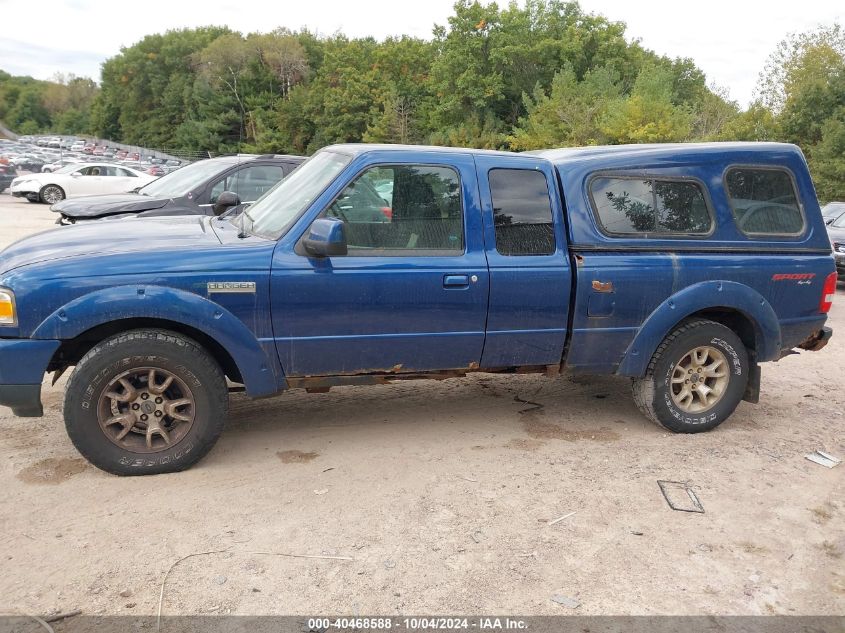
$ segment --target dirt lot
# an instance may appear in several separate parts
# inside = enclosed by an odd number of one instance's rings
[[[85,465],[65,435],[61,414],[64,379],[55,388],[44,382],[45,418],[23,421],[0,408],[0,561],[0,612],[46,613],[82,609],[85,613],[156,614],[163,577],[174,562],[192,553],[213,552],[184,560],[170,572],[164,592],[163,613],[311,614],[470,613],[569,614],[844,614],[845,604],[845,465],[829,470],[803,459],[816,447],[845,457],[845,290],[842,286],[830,320],[837,334],[823,353],[804,353],[764,367],[761,405],[742,404],[731,420],[713,432],[693,436],[669,435],[646,421],[632,404],[628,379],[610,377],[483,376],[442,382],[420,381],[385,387],[340,388],[323,395],[294,390],[277,398],[254,402],[235,395],[229,427],[211,455],[188,473],[144,478],[117,478]],[[0,197],[0,242],[4,245],[21,236],[52,227],[53,213],[5,194]],[[706,514],[675,512],[668,508],[655,481],[661,479],[693,482]],[[550,600],[555,593],[578,599],[574,610]],[[296,558],[283,554],[350,558]]]

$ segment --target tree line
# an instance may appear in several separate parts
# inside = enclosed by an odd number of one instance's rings
[[[0,73],[0,119],[19,131],[89,132],[122,142],[183,151],[308,153],[335,142],[423,143],[518,150],[579,145],[708,140],[774,140],[798,143],[808,156],[821,199],[845,199],[845,32],[837,25],[788,38],[775,51],[760,76],[757,99],[744,111],[719,88],[708,86],[703,72],[690,59],[662,57],[625,37],[625,24],[583,11],[577,3],[560,0],[527,0],[524,6],[487,4],[458,0],[446,26],[435,26],[431,41],[409,37],[349,38],[342,34],[322,37],[307,30],[244,34],[222,27],[183,29],[148,36],[103,63],[100,86],[74,76],[47,83]]]

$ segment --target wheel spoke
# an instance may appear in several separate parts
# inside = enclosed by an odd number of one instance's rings
[[[161,385],[157,384],[155,377],[156,371],[155,369],[151,369],[148,376],[148,387],[149,392],[155,395],[161,395],[170,387],[174,379],[172,375],[167,377]]]
[[[170,445],[170,437],[167,431],[157,423],[150,423],[147,428],[146,433],[146,444],[148,449],[152,449],[153,437],[158,434],[164,441],[166,445]]]
[[[164,406],[165,413],[174,420],[183,421],[190,421],[191,417],[176,410],[179,408],[193,403],[190,399],[185,398],[167,402]]]
[[[684,387],[681,391],[677,396],[677,400],[683,404],[688,404],[692,402],[693,396],[692,392],[688,387]]]
[[[700,400],[704,405],[708,405],[708,398],[713,390],[704,383],[699,383],[696,390],[698,394]]]
[[[716,359],[711,363],[703,368],[703,375],[709,377],[720,378],[726,375],[724,367],[725,363],[723,359]]]
[[[105,393],[105,396],[117,402],[125,403],[133,401],[137,398],[137,392],[133,385],[129,381],[124,378],[120,378],[118,381],[125,391],[122,393],[118,393],[115,391],[109,391]]]
[[[132,429],[136,422],[135,416],[129,412],[111,417],[104,422],[104,426],[111,426],[117,424],[121,425],[122,427],[121,431],[114,438],[119,441],[123,439]]]

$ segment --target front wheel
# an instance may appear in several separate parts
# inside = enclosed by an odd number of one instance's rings
[[[65,194],[61,187],[54,185],[45,185],[39,193],[39,199],[43,202],[51,205],[61,201],[65,198]]]
[[[181,335],[163,330],[150,329],[130,331],[113,337],[97,345],[81,359],[67,385],[64,407],[64,416],[68,435],[79,452],[98,468],[117,475],[157,474],[184,470],[197,462],[210,451],[222,431],[228,405],[228,391],[223,374],[214,359],[195,342]]]
[[[703,432],[716,427],[730,416],[743,398],[750,370],[747,350],[735,332],[723,325],[709,320],[695,320],[683,324],[665,338],[652,357],[645,376],[634,380],[633,389],[635,402],[645,416],[654,422],[674,432],[685,433]]]

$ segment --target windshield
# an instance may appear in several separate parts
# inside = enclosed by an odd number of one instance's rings
[[[277,239],[351,161],[351,156],[333,151],[324,150],[317,153],[260,198],[248,210],[248,215],[252,223],[252,231],[260,236]]]
[[[822,213],[824,217],[837,217],[843,213],[845,213],[845,203],[830,203],[822,207]]]
[[[76,163],[71,163],[59,169],[57,169],[52,173],[59,174],[66,174],[71,173],[75,171],[80,168],[80,165]]]
[[[212,160],[204,160],[186,166],[162,177],[146,185],[139,190],[141,194],[154,197],[176,198],[184,196],[211,177],[220,172],[223,167],[220,161]]]

